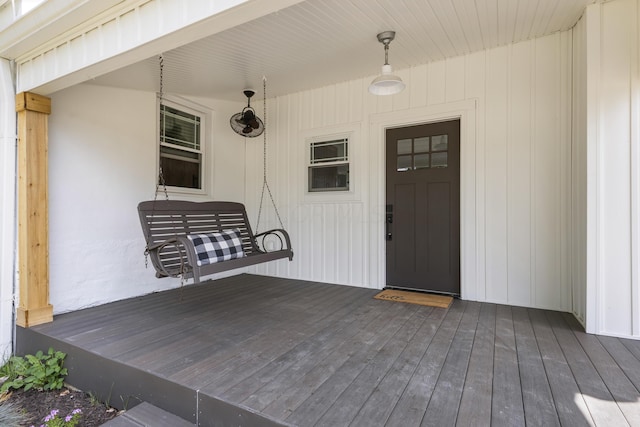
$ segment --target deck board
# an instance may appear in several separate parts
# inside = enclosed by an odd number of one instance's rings
[[[240,423],[251,426],[287,426],[538,425],[583,426],[640,425],[640,342],[586,334],[570,314],[457,300],[447,309],[375,300],[376,290],[244,274],[56,316],[54,322],[19,333],[18,348],[30,350],[23,337],[64,348],[69,354],[70,380],[92,385],[89,377],[96,375],[95,383],[124,396],[170,406],[176,415],[207,425]],[[97,363],[108,363],[108,378],[101,378],[102,370],[72,363],[101,358]],[[116,378],[121,369],[130,378]],[[176,399],[175,393],[184,393],[184,398]]]
[[[417,310],[412,316],[380,350],[362,370],[343,392],[339,396],[330,408],[324,414],[317,425],[330,427],[340,425],[348,425],[356,416],[368,398],[371,391],[375,389],[388,372],[408,343],[417,332],[430,312],[425,310]]]
[[[338,315],[338,320],[329,324],[319,332],[289,351],[265,365],[252,375],[222,393],[223,397],[232,400],[238,399],[248,406],[263,409],[282,395],[282,391],[291,388],[295,381],[314,367],[329,353],[343,343],[351,339],[367,326],[367,318],[362,315],[375,307],[367,305],[361,306],[356,310],[352,310],[354,306],[351,304],[344,307]]]
[[[311,336],[322,328],[323,323],[312,319],[322,318],[327,310],[334,310],[335,304],[329,305],[314,304],[314,310],[316,314],[308,310],[301,310],[296,317],[288,317],[281,312],[269,322],[254,322],[245,329],[232,328],[228,332],[232,337],[225,347],[216,352],[211,353],[208,357],[182,371],[169,375],[176,381],[190,381],[205,392],[219,393],[231,387],[237,382],[254,372],[262,366],[280,355],[282,351],[294,347],[299,340]],[[310,321],[301,321],[298,316],[312,316]],[[225,363],[223,367],[219,364],[232,359],[234,363]],[[259,316],[264,313],[254,311],[255,315]],[[200,368],[206,369],[207,372],[200,372]]]
[[[473,425],[489,425],[491,421],[494,358],[495,332],[496,306],[492,304],[482,304],[480,311],[478,323],[476,327],[466,378],[455,424],[462,427]]]
[[[630,426],[640,426],[640,393],[626,375],[625,373],[598,339],[598,337],[578,331],[573,332],[584,350],[588,355],[591,362],[614,399],[619,403],[620,409]],[[566,316],[564,316],[566,322],[571,324],[574,320]]]
[[[446,315],[446,310],[433,310],[429,313],[425,312],[420,327],[416,333],[404,348],[380,382],[370,393],[367,399],[350,425],[365,427],[371,425],[371,420],[377,420],[378,425],[385,424],[408,383]]]
[[[640,390],[640,368],[638,359],[630,352],[623,342],[628,341],[612,337],[599,336],[598,338],[609,354],[614,358],[615,362],[633,384],[637,390]]]
[[[331,372],[331,376],[317,385],[310,395],[297,407],[293,409],[293,413],[284,420],[295,425],[303,425],[307,424],[314,425],[325,414],[338,398],[370,362],[372,355],[378,354],[385,345],[410,319],[418,308],[412,307],[400,314],[381,318],[382,322],[379,326],[369,325],[358,334],[354,347],[349,352],[350,356],[341,364],[335,364],[333,358],[327,359],[327,371]]]
[[[313,366],[308,371],[301,375],[287,376],[288,389],[280,390],[280,396],[264,408],[264,412],[277,418],[286,419],[307,401],[305,411],[311,412],[313,401],[308,400],[317,389],[328,380],[346,363],[350,360],[352,355],[356,355],[369,345],[366,344],[376,339],[379,330],[384,330],[387,334],[389,330],[388,324],[393,312],[406,312],[405,310],[394,307],[389,310],[378,314],[368,322],[359,322],[359,326],[349,338],[342,341],[338,346],[327,352],[322,352],[312,359]]]
[[[255,349],[260,353],[258,357],[248,358],[245,363],[239,364],[224,377],[219,378],[216,382],[203,387],[203,391],[221,395],[226,398],[233,398],[233,396],[227,396],[226,390],[234,388],[236,396],[240,395],[242,399],[249,395],[251,390],[246,390],[243,394],[240,387],[235,387],[240,383],[247,385],[246,381],[253,382],[257,379],[261,382],[267,382],[280,371],[286,369],[287,362],[291,362],[303,357],[322,345],[326,340],[338,335],[336,330],[338,326],[334,322],[326,327],[321,327],[325,324],[319,320],[303,328],[292,329],[285,329],[285,335],[292,335],[291,339],[285,338],[285,341],[276,341],[269,346],[261,345]],[[335,304],[331,308],[327,306],[326,310],[334,316],[339,316],[348,312],[350,303],[335,312]],[[309,337],[301,343],[296,339],[300,334]]]
[[[550,312],[546,315],[550,320],[552,327],[585,401],[594,422],[598,425],[624,426],[628,424],[618,405],[613,407],[606,402],[616,401],[602,380],[590,359],[590,355],[586,353],[576,337],[576,332],[565,321],[562,313]]]
[[[557,412],[553,404],[553,397],[533,328],[527,309],[517,307],[512,310],[519,368],[526,425],[560,426],[560,422]]]
[[[422,420],[421,426],[437,426],[451,425],[456,418],[463,390],[475,333],[477,327],[480,309],[480,304],[468,302],[466,306],[462,319],[454,336],[446,358],[427,408]]]
[[[417,367],[415,372],[409,381],[402,395],[393,410],[388,420],[388,425],[419,425],[423,418],[448,352],[462,317],[466,303],[462,302],[454,305],[448,311],[443,321]]]
[[[501,305],[496,308],[496,329],[494,355],[494,370],[492,404],[492,419],[491,424],[497,426],[525,426],[523,402],[515,334],[512,316],[511,307]]]
[[[544,311],[538,310],[528,310],[536,338],[537,344],[545,367],[546,375],[554,399],[554,403],[561,425],[566,426],[580,426],[593,425],[593,421],[590,415],[585,401],[582,395],[561,347]]]

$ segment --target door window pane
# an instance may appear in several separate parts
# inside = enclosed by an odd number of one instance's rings
[[[432,168],[446,168],[448,165],[448,153],[446,152],[442,152],[438,153],[432,153],[431,164]]]
[[[424,153],[429,152],[429,137],[423,137],[419,138],[414,139],[414,152],[417,153]]]
[[[430,155],[428,154],[417,154],[419,155],[415,155],[414,159],[415,163],[415,169],[420,169],[429,168],[430,166]]]
[[[412,139],[403,139],[397,141],[397,154],[410,154],[412,151]]]
[[[444,168],[448,167],[448,134],[420,137],[413,139],[403,139],[397,140],[397,171],[406,171],[430,168]]]
[[[397,159],[397,171],[407,171],[412,169],[412,156],[410,155],[407,155],[403,156],[398,156]]]
[[[447,151],[448,149],[448,135],[444,135],[431,136],[431,151]]]

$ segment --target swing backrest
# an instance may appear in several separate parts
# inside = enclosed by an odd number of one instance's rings
[[[203,234],[218,233],[226,230],[239,229],[241,235],[243,250],[246,256],[258,251],[248,219],[244,205],[240,203],[215,201],[201,202],[196,202],[177,200],[142,201],[138,206],[138,210],[147,246],[151,246],[176,236],[185,236],[191,234]],[[165,266],[172,265],[179,266],[181,257],[185,257],[184,253],[178,256],[177,250],[172,246],[160,252],[159,257]]]

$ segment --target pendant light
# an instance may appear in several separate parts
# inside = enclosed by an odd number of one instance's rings
[[[395,37],[395,31],[385,31],[378,34],[377,37],[378,41],[384,45],[385,55],[385,62],[382,68],[381,75],[375,78],[369,86],[369,92],[375,95],[392,95],[401,92],[405,87],[405,85],[399,76],[394,75],[391,65],[388,62],[388,56],[389,44]]]

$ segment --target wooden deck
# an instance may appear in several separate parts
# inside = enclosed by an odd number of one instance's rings
[[[376,300],[374,290],[249,275],[238,276],[56,316],[54,323],[18,331],[17,342],[19,352],[32,352],[49,345],[68,353],[69,383],[95,392],[115,405],[130,407],[144,400],[199,425],[392,426],[488,426],[555,425],[640,426],[640,342],[585,334],[570,314],[456,300],[448,310]]]

